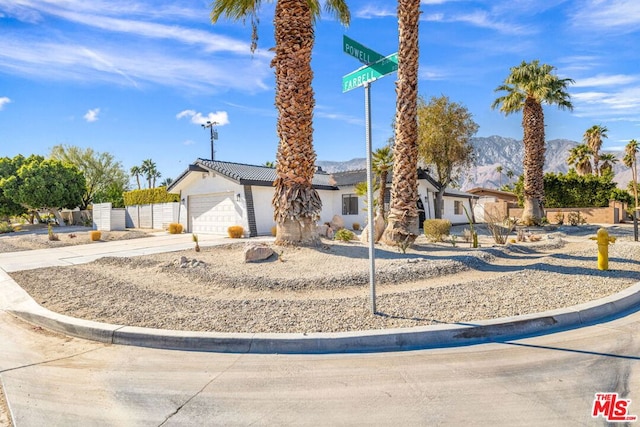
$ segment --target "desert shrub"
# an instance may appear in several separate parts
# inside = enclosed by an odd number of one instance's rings
[[[57,241],[59,240],[59,236],[55,233],[53,232],[53,228],[51,223],[49,223],[48,226],[48,240],[51,241]]]
[[[586,219],[581,215],[579,211],[569,212],[567,219],[570,225],[573,226],[581,225],[586,223]]]
[[[89,232],[89,236],[91,241],[99,241],[101,238],[101,231],[97,230],[93,230]]]
[[[360,229],[361,228],[359,223],[358,222],[354,222],[352,226],[352,229],[355,231],[359,231]]]
[[[428,219],[424,221],[423,226],[424,232],[427,239],[433,242],[439,242],[443,241],[444,236],[450,235],[450,230],[452,225],[450,221],[445,219]]]
[[[6,222],[0,222],[0,234],[13,232],[14,230],[14,229],[10,223]]]
[[[183,225],[179,223],[170,223],[168,227],[168,230],[170,234],[181,234],[183,231]]]
[[[507,242],[507,238],[515,229],[518,222],[518,218],[512,218],[508,217],[500,218],[485,210],[485,219],[487,227],[491,233],[496,244],[504,244]]]
[[[271,235],[275,237],[277,234],[277,226],[273,226],[272,228],[271,226]]]
[[[461,236],[463,240],[463,241],[468,243],[472,241],[473,236],[471,230],[466,228],[464,228]]]
[[[240,238],[244,235],[244,230],[242,226],[237,225],[228,227],[228,234],[230,238]]]
[[[335,233],[334,238],[336,240],[347,242],[354,239],[355,238],[355,234],[350,230],[344,228],[339,230]]]
[[[555,213],[554,218],[557,224],[559,225],[563,225],[564,221],[564,213],[561,211],[559,211]]]

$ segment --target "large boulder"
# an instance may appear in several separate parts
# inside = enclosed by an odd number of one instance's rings
[[[384,218],[378,213],[374,219],[374,238],[375,238],[374,242],[377,243],[381,238],[384,232],[386,225]],[[367,224],[363,230],[361,234],[360,239],[362,243],[368,243],[369,239],[369,224]]]
[[[344,220],[341,216],[336,214],[333,217],[330,224],[331,228],[335,231],[345,228],[345,225]]]
[[[245,263],[253,262],[257,262],[265,260],[271,257],[275,252],[268,246],[264,244],[250,244],[245,247],[244,253]]]

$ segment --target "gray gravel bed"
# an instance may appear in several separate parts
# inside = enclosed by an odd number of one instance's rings
[[[231,332],[333,332],[407,327],[445,323],[465,322],[540,312],[579,304],[615,294],[640,280],[640,246],[633,242],[620,242],[610,247],[610,271],[597,271],[593,243],[571,253],[556,252],[550,255],[539,252],[541,246],[516,246],[464,252],[453,259],[432,259],[410,256],[381,265],[381,282],[394,283],[430,278],[430,286],[379,295],[377,299],[378,314],[370,314],[368,275],[327,271],[325,280],[304,283],[299,277],[276,289],[290,291],[298,297],[290,299],[270,296],[269,292],[274,283],[266,284],[260,279],[247,280],[240,273],[227,289],[239,292],[235,298],[218,298],[219,287],[206,288],[206,269],[168,270],[169,255],[129,260],[104,259],[86,266],[60,267],[11,273],[15,280],[41,304],[54,311],[76,317],[115,324],[181,330]],[[123,273],[136,268],[148,283],[172,278],[186,281],[188,289],[178,283],[178,291],[149,286]],[[501,264],[500,260],[511,259],[522,251],[538,256],[531,265]],[[450,279],[460,272],[478,274],[478,278],[457,283]],[[122,274],[121,280],[101,273],[108,266],[117,266]],[[335,297],[318,298],[314,296],[314,289],[335,289]],[[447,278],[448,283],[438,287],[438,277]],[[345,289],[352,290],[348,295],[340,296]]]

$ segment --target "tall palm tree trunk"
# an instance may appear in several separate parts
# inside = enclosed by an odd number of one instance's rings
[[[397,102],[396,107],[394,157],[390,207],[388,217],[388,223],[383,236],[384,243],[391,245],[397,245],[404,242],[412,244],[418,234],[417,187],[417,166],[418,152],[417,148],[418,130],[417,119],[418,83],[418,67],[419,53],[418,34],[420,10],[420,0],[398,0],[398,7],[399,49],[398,54],[398,79],[396,83]]]
[[[322,205],[318,193],[312,187],[316,156],[313,146],[313,132],[312,121],[315,102],[312,86],[313,73],[311,67],[311,57],[314,35],[312,14],[307,0],[277,0],[276,5],[274,23],[275,28],[276,52],[271,66],[275,67],[276,81],[275,105],[279,113],[277,127],[279,142],[276,167],[275,193],[273,201],[274,211],[274,219],[277,225],[276,244],[312,245],[319,243],[315,223],[319,218]]]
[[[540,219],[544,216],[543,204],[544,200],[544,178],[543,169],[545,161],[545,145],[544,114],[541,104],[532,98],[528,97],[525,102],[523,109],[523,121],[522,125],[524,130],[524,159],[523,163],[524,169],[524,209],[522,217],[523,224],[538,224]]]

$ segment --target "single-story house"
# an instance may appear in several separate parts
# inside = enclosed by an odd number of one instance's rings
[[[226,235],[228,226],[241,225],[249,236],[269,235],[274,224],[272,201],[274,192],[273,183],[276,177],[276,170],[270,167],[202,159],[196,159],[168,188],[168,192],[180,194],[179,221],[184,226],[186,231],[193,233]],[[356,184],[366,180],[366,170],[360,170],[334,173],[330,174],[318,169],[313,178],[313,187],[317,190],[323,204],[319,223],[330,222],[335,215],[341,215],[347,228],[351,228],[355,222],[364,227],[367,218],[366,197],[357,196],[355,190]],[[443,217],[455,224],[466,223],[467,218],[462,207],[464,204],[471,212],[471,200],[475,197],[468,193],[448,189],[444,195],[444,208]],[[420,169],[418,173],[418,190],[420,198],[418,208],[423,210],[425,219],[434,218],[434,200],[438,185],[425,171]]]
[[[511,192],[481,187],[477,187],[466,191],[477,197],[477,198],[474,204],[474,216],[478,222],[485,222],[485,213],[488,212],[488,214],[495,218],[504,218],[509,216],[509,209],[518,206],[518,200],[517,195]]]

